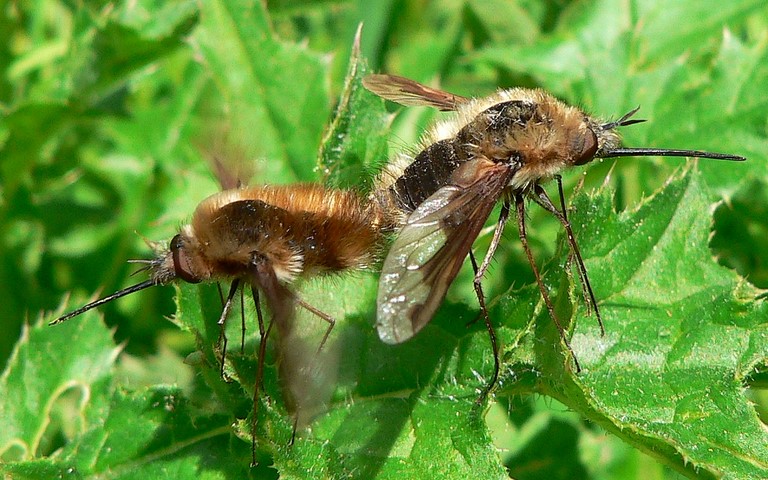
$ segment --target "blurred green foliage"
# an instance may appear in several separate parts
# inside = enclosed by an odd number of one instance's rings
[[[768,10],[762,1],[591,2],[475,0],[342,2],[288,1],[259,2],[11,2],[0,8],[0,288],[4,334],[0,342],[0,416],[6,425],[0,437],[0,470],[14,478],[100,475],[117,478],[485,478],[509,475],[515,478],[755,478],[768,476],[767,438],[748,399],[765,399],[744,389],[765,385],[768,338],[764,298],[754,286],[768,288],[766,128],[768,77]],[[393,121],[380,102],[360,89],[359,79],[367,70],[396,73],[464,95],[480,95],[505,86],[541,87],[599,116],[615,118],[638,105],[649,122],[624,129],[626,145],[706,149],[746,155],[747,163],[704,162],[682,168],[682,160],[630,159],[599,163],[564,176],[570,190],[583,181],[571,215],[606,322],[607,336],[601,338],[567,273],[568,253],[556,239],[557,225],[537,208],[530,208],[530,237],[562,316],[574,322],[573,344],[585,371],[575,375],[533,283],[511,224],[485,285],[504,350],[501,386],[484,422],[472,403],[494,365],[483,326],[464,327],[477,313],[469,271],[463,271],[433,323],[414,340],[396,348],[381,344],[372,329],[376,278],[363,275],[302,285],[308,299],[339,319],[330,350],[342,348],[332,404],[293,445],[274,366],[270,363],[258,414],[260,466],[250,470],[249,420],[254,361],[232,349],[232,383],[223,383],[211,361],[217,315],[215,292],[183,285],[174,304],[172,287],[146,290],[52,329],[40,323],[93,297],[134,283],[127,259],[147,257],[146,239],[167,241],[201,200],[219,188],[207,158],[222,155],[253,173],[253,183],[315,181],[367,190],[386,154],[413,145],[422,127],[441,113],[403,108]],[[358,23],[364,22],[359,58],[350,54]]]

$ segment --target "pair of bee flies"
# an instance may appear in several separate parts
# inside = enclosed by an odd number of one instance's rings
[[[468,255],[474,270],[474,288],[491,341],[495,364],[493,375],[478,399],[481,403],[497,381],[500,367],[497,339],[488,313],[481,285],[514,204],[522,244],[547,309],[576,365],[580,368],[534,260],[526,237],[525,202],[529,198],[556,217],[563,227],[576,262],[587,306],[595,311],[602,332],[603,327],[599,309],[566,210],[560,173],[569,167],[583,165],[595,159],[628,156],[671,156],[743,161],[741,156],[690,150],[642,148],[621,148],[617,128],[643,122],[632,118],[637,108],[616,121],[604,122],[562,102],[542,90],[516,88],[499,91],[485,98],[471,99],[432,88],[406,78],[390,75],[370,75],[363,80],[364,87],[380,97],[407,106],[428,106],[455,113],[451,120],[437,123],[423,137],[415,156],[398,155],[380,177],[376,189],[367,199],[356,192],[332,189],[317,185],[269,186],[226,189],[204,200],[196,210],[189,225],[185,225],[156,258],[144,261],[150,279],[88,304],[51,322],[56,325],[98,306],[143,289],[180,280],[189,283],[231,281],[219,321],[223,337],[222,370],[226,348],[223,330],[234,296],[248,283],[256,308],[261,339],[254,399],[254,410],[263,373],[265,341],[274,323],[283,339],[290,337],[296,306],[306,309],[329,323],[321,348],[335,323],[331,317],[302,300],[290,285],[299,278],[319,274],[334,274],[353,269],[373,269],[379,252],[385,249],[385,234],[393,230],[398,233],[384,260],[378,290],[376,328],[381,339],[388,344],[400,344],[417,334],[432,318]],[[503,204],[488,251],[479,265],[471,247],[499,200]],[[560,206],[556,206],[540,184],[552,179],[557,181]],[[273,320],[265,325],[260,306],[262,294]]]

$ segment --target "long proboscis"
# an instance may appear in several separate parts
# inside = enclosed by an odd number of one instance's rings
[[[617,148],[603,153],[598,157],[603,158],[634,156],[657,156],[680,157],[691,157],[735,161],[746,161],[745,157],[736,155],[719,153],[694,150],[666,149],[646,148]]]
[[[80,308],[60,317],[48,324],[52,326],[61,323],[92,309],[122,297],[153,286],[157,285],[158,283],[151,279],[150,279],[118,291],[112,294],[87,304]]]

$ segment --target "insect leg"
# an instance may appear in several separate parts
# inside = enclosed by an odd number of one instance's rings
[[[601,332],[601,336],[605,334],[604,326],[595,296],[589,280],[587,272],[570,223],[567,217],[561,180],[558,177],[558,185],[562,209],[562,213],[554,206],[546,192],[540,185],[535,185],[533,200],[556,217],[560,222],[565,230],[569,245],[576,258],[581,282],[589,297],[588,308],[590,303],[594,308]]]
[[[224,306],[225,302],[225,301],[223,293],[220,282],[216,282],[216,284],[222,307]]]
[[[259,290],[255,286],[251,285],[252,296],[256,310],[259,333],[260,338],[258,354],[257,377],[256,388],[261,387],[263,390],[263,373],[264,359],[266,348],[266,341],[272,326],[272,322],[265,330],[265,325],[261,308],[260,301]]]
[[[272,322],[270,322],[268,327],[265,329],[263,317],[260,302],[258,289],[252,285],[251,288],[252,295],[256,309],[260,337],[260,341],[258,351],[256,379],[254,384],[253,409],[251,426],[252,444],[252,458],[251,467],[256,466],[256,414],[258,410],[258,405],[259,389],[264,390],[263,382],[264,372],[264,365],[266,350],[266,342],[272,327]]]
[[[478,270],[478,264],[474,253],[472,249],[470,249],[469,254],[470,261],[473,269],[473,273],[476,277]],[[473,325],[479,320],[483,313],[480,313],[474,318],[468,322],[467,321],[466,327],[468,328]]]
[[[584,301],[587,311],[587,315],[591,315],[593,307],[596,304],[590,296],[591,292],[591,287],[587,288],[589,281],[586,269],[577,257],[577,270],[582,287],[581,290]],[[565,204],[565,200],[562,185],[562,177],[559,175],[554,175],[557,182],[561,209],[562,214],[565,220],[570,224],[568,217],[567,208]],[[598,317],[599,319],[599,310],[595,307]],[[573,253],[573,251],[569,241],[569,247]],[[571,254],[575,256],[572,252]]]
[[[228,294],[223,306],[221,315],[218,321],[220,332],[219,338],[217,342],[217,346],[221,347],[221,359],[220,372],[223,379],[225,376],[225,364],[227,345],[228,342],[225,329],[226,325],[226,320],[230,310],[231,310],[232,300],[238,289],[240,281],[239,279],[235,279],[232,283]]]
[[[249,265],[251,287],[257,311],[257,315],[261,340],[258,353],[256,378],[254,386],[252,420],[251,424],[252,446],[252,466],[256,465],[256,440],[257,436],[256,421],[257,417],[259,388],[263,387],[264,361],[266,346],[266,341],[271,331],[272,326],[276,323],[281,335],[288,335],[292,327],[293,307],[292,302],[288,301],[288,289],[279,283],[276,276],[272,265],[266,257],[254,252]],[[265,331],[259,298],[259,290],[265,295],[267,304],[272,314],[272,319]]]
[[[473,284],[480,306],[482,315],[488,331],[492,347],[494,358],[494,372],[491,381],[486,385],[477,401],[481,404],[499,378],[500,364],[498,343],[494,328],[491,323],[485,302],[485,298],[482,289],[482,279],[490,265],[493,256],[500,242],[504,227],[509,215],[509,203],[505,201],[502,207],[497,225],[488,250],[479,268],[476,263],[473,255],[470,249],[470,254],[475,274]]]
[[[573,350],[568,340],[564,329],[557,317],[552,303],[535,262],[527,240],[527,236],[525,226],[525,200],[523,195],[517,194],[515,200],[518,220],[519,234],[520,240],[535,276],[541,294],[551,318],[555,324],[562,339],[574,361],[577,373],[581,370],[580,366]]]
[[[240,292],[240,304],[241,310],[240,308],[241,318],[241,354],[245,353],[244,352],[244,347],[246,331],[245,315],[244,296],[244,288]]]
[[[328,323],[329,325],[324,335],[318,348],[318,353],[321,351],[327,340],[331,332],[335,325],[335,320],[329,315],[323,312],[306,302],[297,295],[292,292],[295,299],[298,304],[304,308],[317,316]]]

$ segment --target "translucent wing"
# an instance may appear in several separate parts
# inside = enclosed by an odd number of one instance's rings
[[[498,164],[485,160],[477,160],[462,165],[455,173],[450,184],[441,188],[420,205],[409,217],[392,246],[383,264],[377,299],[377,329],[380,337],[384,342],[392,344],[400,343],[412,337],[428,323],[443,300],[449,286],[457,274],[472,245],[516,168],[507,164]]]
[[[429,87],[407,78],[388,74],[375,74],[366,76],[363,80],[363,85],[371,92],[385,99],[407,106],[428,106],[436,108],[442,111],[451,111],[456,109],[457,105],[468,102],[468,98]]]

